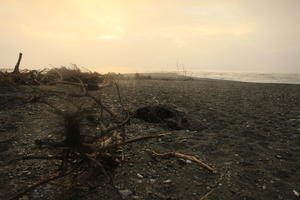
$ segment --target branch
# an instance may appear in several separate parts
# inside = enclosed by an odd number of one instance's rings
[[[122,122],[115,125],[113,125],[101,130],[101,132],[106,133],[108,132],[116,129],[122,127],[128,123],[130,119],[130,115],[128,114],[126,119]]]
[[[45,160],[60,160],[63,158],[60,156],[25,156],[20,158],[19,158],[15,161],[28,160],[38,159]]]
[[[138,137],[124,141],[125,142],[121,142],[109,145],[99,148],[98,151],[103,151],[109,149],[115,148],[117,147],[126,145],[130,143],[136,142],[147,139],[156,138],[166,136],[172,134],[170,133],[165,133],[163,134],[154,135],[148,136],[144,136]]]
[[[221,183],[225,176],[225,174],[221,173],[218,180],[214,186],[203,195],[196,200],[203,200],[210,196],[217,188],[218,186],[219,188],[220,183]]]
[[[22,53],[19,53],[18,61],[17,62],[14,69],[13,73],[15,74],[19,74],[20,73],[19,68],[22,57]]]
[[[211,172],[215,173],[216,172],[219,170],[216,168],[214,168],[205,163],[197,158],[196,157],[183,154],[175,152],[161,153],[157,153],[153,151],[151,152],[153,156],[164,158],[176,157],[179,158],[187,159],[192,161],[203,167]]]
[[[37,187],[47,183],[51,181],[55,180],[59,178],[61,178],[71,173],[73,171],[68,171],[70,172],[67,172],[63,174],[58,173],[58,174],[51,176],[47,178],[43,179],[31,186],[21,192],[10,198],[8,199],[11,200],[17,200],[21,197],[25,195],[27,193],[33,190]]]

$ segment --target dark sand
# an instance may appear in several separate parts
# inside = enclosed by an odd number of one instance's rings
[[[171,103],[186,110],[191,126],[190,130],[171,130],[159,124],[152,124],[134,118],[127,128],[127,136],[131,137],[161,133],[171,133],[171,135],[160,139],[153,139],[129,145],[124,151],[127,161],[117,168],[114,173],[114,183],[120,190],[127,189],[134,193],[126,199],[189,200],[196,199],[207,192],[217,182],[218,174],[212,174],[193,163],[183,163],[175,159],[154,161],[146,152],[147,149],[163,152],[175,151],[195,156],[227,173],[219,186],[207,199],[266,200],[285,199],[298,199],[297,194],[300,190],[300,85],[276,84],[261,84],[211,80],[174,81],[152,80],[129,80],[120,82],[122,97],[127,107],[132,110],[144,105],[160,103]],[[47,161],[24,161],[7,165],[7,160],[18,155],[36,154],[40,151],[34,144],[33,140],[38,138],[53,137],[49,132],[56,128],[58,119],[46,111],[46,107],[39,105],[24,105],[9,96],[24,94],[28,89],[22,88],[16,91],[0,90],[0,199],[6,199],[10,195],[35,182],[55,169],[49,169],[53,162]],[[100,184],[97,188],[91,191],[82,191],[77,194],[77,199],[120,199],[115,189],[99,180]],[[61,190],[57,189],[55,184],[48,184],[28,194],[25,198],[34,199],[58,199],[57,195]],[[107,103],[117,98],[114,92],[107,91],[110,96],[106,99]],[[52,154],[44,150],[39,153]]]

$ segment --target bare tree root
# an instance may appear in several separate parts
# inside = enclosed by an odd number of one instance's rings
[[[17,161],[24,160],[40,159],[47,160],[60,160],[61,162],[59,169],[60,173],[64,174],[71,170],[72,171],[73,182],[79,182],[84,185],[88,185],[89,180],[96,177],[100,174],[103,174],[113,186],[113,181],[109,173],[119,164],[120,160],[121,154],[118,150],[122,147],[128,144],[148,139],[166,136],[167,134],[161,134],[148,136],[144,136],[126,140],[125,135],[125,127],[130,121],[131,116],[124,106],[121,99],[120,89],[115,81],[111,79],[106,81],[105,86],[114,85],[117,92],[119,103],[122,107],[122,114],[115,113],[101,102],[101,98],[97,98],[88,92],[87,86],[81,79],[73,77],[78,82],[58,81],[53,84],[65,84],[81,88],[81,94],[65,94],[68,98],[63,100],[72,105],[73,109],[61,109],[62,106],[54,105],[47,94],[36,96],[26,100],[26,102],[43,104],[51,108],[54,113],[62,118],[64,122],[64,128],[61,133],[64,137],[63,141],[37,140],[34,142],[40,147],[44,146],[48,148],[52,148],[61,152],[50,156],[28,156],[17,159]],[[102,127],[96,131],[98,135],[94,137],[94,141],[86,142],[83,137],[81,131],[81,122],[85,119],[92,115],[99,117]],[[67,99],[76,98],[80,103],[82,98],[86,98],[95,107],[87,108],[83,108],[77,104]],[[60,177],[58,175],[39,182],[16,196],[19,197],[32,190],[33,188]],[[71,184],[69,189],[72,190],[72,187],[79,187],[75,184]],[[85,177],[78,174],[78,170],[85,174]],[[95,108],[99,108],[99,112],[95,113]],[[103,110],[107,115],[103,116]],[[63,79],[63,75],[59,78]],[[80,163],[75,165],[73,163]],[[121,136],[122,140],[119,139]]]

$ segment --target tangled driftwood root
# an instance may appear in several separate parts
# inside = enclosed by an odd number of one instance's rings
[[[11,200],[16,200],[18,199],[27,193],[34,190],[36,187],[41,186],[57,179],[59,179],[69,175],[73,175],[73,177],[81,178],[79,175],[86,171],[90,171],[89,177],[86,178],[86,180],[76,180],[75,183],[81,182],[82,184],[86,184],[86,182],[97,175],[96,173],[97,169],[100,169],[101,173],[106,176],[111,184],[113,184],[112,179],[106,169],[106,168],[111,166],[104,166],[101,161],[110,159],[114,159],[119,156],[108,153],[104,153],[110,150],[115,149],[122,146],[132,143],[148,139],[161,137],[169,135],[168,133],[165,134],[161,134],[149,136],[143,136],[126,140],[127,141],[112,144],[109,142],[103,142],[104,145],[96,151],[92,153],[85,153],[78,151],[79,155],[75,156],[69,156],[70,149],[64,150],[62,156],[28,156],[18,159],[19,161],[22,160],[43,159],[44,160],[61,160],[62,162],[60,169],[57,173],[41,180],[8,199]],[[80,158],[84,160],[89,163],[89,166],[84,170],[79,171],[75,169],[67,169],[66,163],[72,163],[76,159]],[[69,190],[77,188],[82,187],[82,185],[69,185]]]
[[[60,160],[60,166],[56,175],[51,175],[47,178],[40,181],[17,194],[12,196],[10,200],[18,199],[20,197],[38,187],[51,181],[68,176],[72,176],[72,181],[63,187],[68,188],[70,192],[79,188],[88,187],[88,182],[96,177],[103,174],[112,185],[112,179],[110,175],[114,168],[120,163],[122,155],[119,149],[128,144],[138,141],[165,136],[169,134],[161,134],[127,139],[124,130],[125,126],[129,124],[130,115],[122,103],[119,88],[114,79],[110,79],[111,84],[106,84],[105,87],[115,85],[122,110],[119,114],[112,111],[111,108],[103,103],[101,96],[96,97],[87,90],[87,86],[79,78],[77,84],[66,82],[63,83],[81,90],[81,93],[69,93],[65,94],[68,106],[67,109],[62,109],[61,106],[55,105],[46,94],[31,97],[25,100],[29,103],[37,103],[45,105],[52,109],[54,113],[62,118],[64,122],[64,127],[61,133],[64,137],[64,141],[35,140],[35,144],[41,147],[53,148],[57,151],[59,149],[59,153],[53,156],[42,156],[34,155],[16,159],[15,161],[36,159],[49,160]],[[101,128],[95,129],[93,139],[89,141],[85,140],[81,132],[81,122],[91,117],[98,119],[95,123]],[[77,99],[77,102],[85,101],[89,100],[91,107],[82,107],[68,100],[73,98]],[[75,164],[79,162],[81,164]]]
[[[19,67],[22,57],[21,53],[13,73],[0,73],[0,81],[3,79],[12,80],[12,84],[42,84],[46,83],[52,85],[67,85],[79,89],[80,92],[74,93],[67,93],[63,92],[65,103],[65,110],[51,101],[51,99],[59,97],[63,99],[61,95],[50,93],[41,93],[44,95],[36,95],[26,99],[26,103],[38,103],[51,108],[54,113],[62,118],[64,122],[64,127],[61,133],[64,137],[64,141],[35,140],[36,145],[54,149],[60,153],[52,156],[34,155],[17,158],[15,161],[39,159],[44,160],[56,160],[60,161],[60,167],[55,174],[41,180],[31,186],[16,194],[11,196],[8,200],[16,200],[37,187],[48,183],[55,180],[69,176],[71,181],[63,181],[64,187],[71,193],[76,190],[82,188],[89,188],[89,181],[100,175],[104,175],[113,186],[113,181],[110,174],[113,170],[123,159],[120,149],[128,144],[148,139],[166,136],[168,133],[140,137],[128,139],[125,134],[125,128],[130,122],[131,114],[124,106],[121,98],[120,89],[116,81],[113,76],[107,76],[102,79],[95,78],[95,82],[99,91],[100,95],[96,96],[88,91],[92,84],[87,81],[94,75],[88,74],[83,75],[77,70],[71,72],[65,69],[54,71],[56,75],[53,75],[53,71],[44,75],[40,72],[35,72],[31,71],[27,74],[23,74],[19,72]],[[186,159],[192,161],[211,172],[220,174],[218,183],[197,200],[203,200],[213,193],[224,176],[220,170],[209,165],[195,157],[176,152],[162,153],[151,152],[152,157],[165,158],[170,158],[172,157]],[[112,105],[106,105],[102,100],[103,90],[106,87],[114,87],[117,92],[118,98],[118,103],[121,108],[121,112],[117,113],[111,109]],[[92,140],[85,140],[81,132],[82,120],[93,121],[98,126],[93,131],[94,135],[90,136]],[[81,106],[89,101],[90,107]],[[77,103],[72,103],[75,98]]]

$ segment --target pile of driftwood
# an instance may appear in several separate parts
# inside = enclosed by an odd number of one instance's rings
[[[80,186],[78,184],[84,185],[91,179],[100,174],[105,175],[110,182],[112,182],[110,175],[111,169],[115,168],[122,159],[122,153],[118,150],[124,145],[141,140],[163,136],[165,134],[128,139],[125,134],[125,126],[129,124],[131,115],[124,107],[121,98],[119,87],[117,83],[116,76],[111,74],[103,75],[97,73],[87,72],[83,72],[76,66],[69,68],[64,67],[38,71],[34,70],[20,71],[20,65],[22,57],[22,53],[20,53],[16,66],[12,72],[1,72],[0,81],[1,86],[38,85],[51,85],[62,89],[48,91],[35,86],[36,94],[22,99],[27,103],[43,104],[50,109],[63,120],[64,124],[63,128],[59,133],[65,138],[61,141],[36,140],[35,144],[44,148],[52,148],[57,152],[54,156],[34,155],[17,158],[17,161],[34,159],[59,160],[61,165],[57,173],[52,175],[47,178],[40,181],[21,192],[11,197],[10,199],[18,199],[28,192],[41,185],[53,180],[67,176],[71,176],[73,180],[69,184],[63,186],[71,191]],[[102,101],[103,91],[105,87],[111,87],[115,88],[119,101],[116,106],[122,107],[119,112],[112,111],[113,102],[107,105]],[[83,128],[92,123],[90,135],[82,132]],[[81,163],[79,166],[73,163]]]
[[[56,154],[52,156],[36,155],[21,157],[17,159],[17,162],[21,160],[42,159],[60,161],[60,166],[56,173],[34,184],[17,194],[12,195],[10,199],[18,199],[27,193],[42,185],[54,180],[68,176],[73,181],[64,182],[64,188],[71,192],[82,186],[88,186],[87,182],[101,174],[106,176],[108,181],[112,184],[112,179],[110,174],[115,167],[123,160],[121,148],[127,144],[147,139],[161,137],[168,134],[162,134],[142,136],[137,138],[127,138],[125,132],[126,126],[130,124],[131,113],[124,106],[122,101],[119,87],[115,76],[108,75],[104,76],[96,73],[83,73],[78,69],[70,70],[66,68],[61,68],[44,71],[29,71],[25,73],[20,73],[19,67],[22,55],[20,52],[18,61],[13,72],[9,73],[1,73],[0,80],[8,84],[17,85],[21,84],[34,85],[54,85],[58,87],[71,87],[74,89],[55,93],[40,92],[23,100],[27,103],[34,103],[44,105],[50,109],[57,115],[61,117],[64,123],[63,129],[59,133],[65,138],[61,141],[36,140],[35,144],[41,147],[51,148],[55,149]],[[154,157],[167,158],[174,157],[188,159],[212,172],[220,173],[220,179],[224,178],[218,169],[214,168],[194,157],[174,152],[162,154],[152,152],[148,152]],[[117,113],[112,109],[113,105],[107,105],[102,101],[104,93],[103,89],[107,87],[115,88],[119,101],[110,103],[112,104],[116,103],[121,108]],[[83,128],[87,123],[82,122],[93,123],[92,130],[92,134],[87,135],[83,132]],[[198,199],[204,199],[216,188],[213,188]],[[89,90],[98,90],[92,92]]]
[[[65,67],[37,70],[20,70],[20,65],[22,58],[23,53],[19,53],[18,60],[12,72],[0,71],[0,86],[7,86],[30,85],[41,85],[54,84],[59,83],[64,84],[66,81],[68,85],[71,82],[77,82],[79,78],[86,86],[90,90],[98,90],[99,88],[98,84],[104,81],[104,76],[98,73],[94,72],[83,72],[75,65],[69,68]]]

